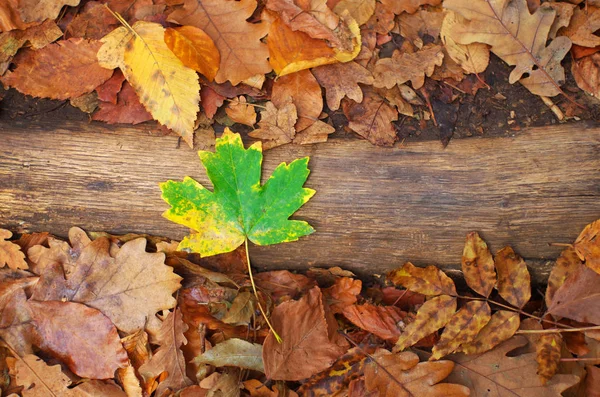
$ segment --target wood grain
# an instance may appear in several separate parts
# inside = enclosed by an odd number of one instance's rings
[[[521,256],[545,265],[533,270],[537,278],[544,277],[550,265],[543,260],[557,257],[561,248],[549,246],[550,242],[571,243],[586,224],[600,217],[600,128],[582,123],[528,130],[515,137],[474,138],[455,140],[444,150],[438,142],[412,142],[396,148],[377,148],[361,140],[336,139],[324,144],[304,147],[289,145],[266,152],[263,173],[267,175],[281,162],[308,155],[312,172],[306,185],[317,190],[317,195],[298,212],[297,217],[309,221],[318,232],[298,242],[269,247],[251,247],[253,263],[259,268],[297,268],[339,265],[362,274],[383,273],[409,260],[417,264],[433,264],[458,269],[466,232],[478,230],[495,251],[510,243]],[[13,122],[0,124],[0,225],[17,232],[46,230],[64,236],[70,226],[77,225],[87,230],[101,230],[115,233],[138,232],[165,236],[178,239],[186,234],[186,229],[159,216],[168,207],[160,198],[159,182],[191,175],[203,184],[208,182],[195,152],[184,146],[178,147],[177,137],[149,135],[146,127],[113,127],[95,123],[65,122],[60,125]]]

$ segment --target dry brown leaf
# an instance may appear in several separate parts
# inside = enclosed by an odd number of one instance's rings
[[[377,392],[379,397],[410,397],[414,396],[431,397],[458,397],[470,395],[468,387],[449,383],[439,383],[451,373],[454,366],[454,362],[445,360],[440,361],[419,363],[419,358],[415,353],[405,352],[394,354],[382,350],[374,354],[374,358],[377,362],[370,362],[365,367],[365,382],[367,390]]]
[[[399,50],[395,50],[391,58],[385,58],[378,60],[373,71],[374,81],[373,85],[376,87],[382,87],[391,88],[395,85],[400,85],[410,81],[414,89],[422,88],[425,80],[425,76],[431,76],[436,66],[441,66],[443,61],[444,55],[442,46],[429,44],[425,46],[419,51],[412,53],[403,53]]]
[[[393,351],[401,351],[408,347],[413,345],[423,338],[435,332],[446,325],[455,313],[457,304],[456,298],[446,295],[439,295],[425,302],[418,310],[415,320],[408,325],[397,341]]]
[[[315,122],[319,117],[323,108],[323,102],[321,88],[312,73],[308,70],[301,71],[278,78],[273,85],[271,100],[276,107],[280,108],[284,106],[290,97],[297,110],[298,119],[295,125],[295,129],[299,132],[307,128]]]
[[[352,17],[356,21],[359,26],[367,22],[374,13],[376,4],[376,0],[341,0],[334,6],[333,10],[336,14],[341,15],[346,9]]]
[[[562,251],[553,268],[549,276],[545,296],[545,302],[547,307],[550,307],[554,296],[556,292],[564,283],[567,278],[581,267],[583,264],[573,247],[568,247]]]
[[[126,81],[116,96],[116,103],[112,103],[108,101],[102,101],[98,102],[99,108],[92,116],[92,120],[103,121],[111,124],[120,123],[133,124],[133,125],[152,120],[152,115],[146,109],[140,101],[139,97],[131,85]]]
[[[308,291],[316,285],[315,281],[302,274],[294,274],[287,270],[275,270],[277,271],[262,272],[254,276],[255,282],[260,289],[269,293],[274,301],[281,301],[291,299],[296,299],[302,294]]]
[[[335,280],[334,285],[322,291],[326,299],[326,301],[334,314],[343,312],[344,308],[352,305],[357,302],[357,297],[360,293],[362,288],[362,281],[348,277],[340,277]]]
[[[113,377],[116,370],[128,366],[127,354],[120,342],[117,330],[111,321],[99,311],[78,303],[53,301],[39,302],[29,300],[28,304],[36,332],[35,342],[38,347],[45,352],[59,359],[68,366],[71,371],[81,377],[96,379],[109,379]]]
[[[377,336],[382,339],[393,343],[397,341],[401,331],[398,325],[406,316],[406,313],[394,306],[377,306],[370,304],[365,304],[361,305],[355,305],[349,306],[343,309],[342,314],[351,322],[358,327]]]
[[[472,341],[461,345],[459,351],[469,354],[479,354],[492,349],[496,346],[513,336],[519,328],[520,322],[520,318],[519,313],[501,310],[496,312],[492,315],[490,320],[477,335]]]
[[[220,64],[220,54],[213,41],[203,30],[193,26],[183,26],[176,28],[168,28],[165,30],[164,37],[165,42],[169,48],[182,62],[186,66],[204,75],[209,81],[213,81],[218,71]]]
[[[34,331],[31,321],[31,311],[27,303],[27,299],[24,288],[34,285],[37,281],[38,277],[29,277],[13,278],[11,273],[11,276],[6,278],[0,278],[0,338],[10,345],[17,354],[22,355],[33,353],[33,343]]]
[[[600,397],[600,367],[589,365],[585,367],[587,372],[586,381],[586,397]]]
[[[563,342],[561,335],[557,333],[551,333],[547,334],[542,334],[536,344],[536,361],[538,364],[538,368],[537,373],[541,379],[542,384],[546,384],[557,372],[561,356],[561,349]]]
[[[12,232],[4,229],[0,229],[0,268],[1,268],[7,265],[11,269],[15,270],[20,269],[28,269],[28,265],[25,259],[25,254],[21,251],[21,247],[19,245],[9,241],[6,241],[12,236]]]
[[[288,101],[278,108],[271,102],[266,103],[266,109],[261,114],[261,120],[258,122],[259,128],[248,134],[251,137],[263,140],[263,149],[266,150],[285,144],[292,142],[296,133],[294,126],[297,120],[297,114],[295,106],[288,97]]]
[[[248,325],[255,312],[255,298],[253,294],[247,291],[243,291],[235,297],[230,308],[222,319],[224,323],[236,325]]]
[[[595,47],[600,45],[600,37],[594,34],[600,27],[600,8],[592,6],[586,6],[585,9],[576,8],[573,13],[569,26],[561,30],[560,34],[568,37],[575,44],[585,47]]]
[[[564,317],[584,323],[591,323],[600,325],[600,275],[587,267],[581,266],[569,276],[559,289],[554,294],[551,304],[548,308],[548,313],[555,316]]]
[[[489,56],[490,50],[487,44],[475,42],[468,44],[460,44],[455,40],[453,30],[467,22],[467,20],[455,12],[447,10],[446,15],[443,21],[440,32],[440,36],[443,43],[449,56],[462,67],[465,72],[470,73],[480,73],[486,70],[489,63]]]
[[[353,61],[346,63],[339,63],[315,67],[312,71],[319,84],[325,89],[327,105],[330,110],[338,110],[342,99],[346,96],[357,103],[361,103],[363,99],[363,93],[358,83],[369,85],[373,84],[373,77],[370,71]]]
[[[120,22],[115,18],[107,7],[98,1],[87,1],[66,27],[65,34],[66,37],[79,37],[89,39],[99,40],[106,35],[119,26]],[[108,1],[108,7],[113,11],[121,13],[126,10],[115,7],[116,1]]]
[[[436,360],[440,358],[456,351],[464,344],[472,342],[477,336],[484,326],[490,321],[491,315],[491,311],[489,306],[486,302],[480,301],[469,301],[457,311],[446,325],[438,343],[433,348],[430,360]]]
[[[384,88],[375,88],[375,92],[386,99],[389,104],[396,107],[399,114],[402,114],[410,117],[414,117],[414,111],[412,106],[409,102],[405,100],[400,87],[399,86],[395,86],[390,89]],[[404,85],[401,86],[411,89]]]
[[[269,333],[264,343],[263,357],[266,378],[278,380],[299,380],[307,378],[329,367],[337,357],[344,353],[348,347],[348,342],[337,331],[337,324],[333,315],[323,301],[322,293],[318,287],[314,287],[303,297],[297,301],[284,302],[275,308],[271,317],[272,325],[284,341],[277,343],[273,333]]]
[[[477,232],[472,232],[467,235],[462,257],[462,270],[466,281],[469,287],[479,294],[485,297],[489,296],[495,285],[496,281],[496,273],[494,267],[494,260],[490,251],[487,245],[480,237]]]
[[[218,83],[229,81],[235,85],[258,74],[266,74],[272,69],[267,60],[269,56],[268,47],[259,40],[267,34],[269,27],[266,23],[251,24],[246,21],[253,13],[257,5],[256,0],[227,1],[219,0],[186,0],[183,7],[170,14],[168,20],[183,25],[190,25],[200,28],[211,37],[219,51],[221,59],[219,70],[214,80]]]
[[[542,7],[547,7],[556,10],[556,18],[553,23],[548,36],[552,39],[556,37],[558,32],[561,28],[569,26],[572,17],[575,9],[577,5],[564,2],[549,1],[539,5]]]
[[[491,51],[508,64],[515,67],[508,78],[511,84],[519,81],[535,95],[554,96],[562,92],[560,87],[565,81],[564,70],[560,63],[571,47],[571,41],[565,37],[557,37],[546,47],[548,35],[555,18],[555,11],[550,8],[541,7],[532,15],[529,11],[525,0],[448,0],[443,2],[444,7],[457,13],[467,20],[455,25],[452,30],[452,38],[459,44],[485,43],[491,46]]]
[[[54,99],[65,99],[78,97],[93,90],[111,77],[112,71],[102,68],[96,58],[96,54],[101,46],[101,42],[79,39],[69,39],[50,44],[39,50],[26,49],[17,54],[13,61],[17,66],[14,71],[8,71],[0,80],[7,86],[15,88],[22,93],[36,97],[44,97]]]
[[[416,292],[429,296],[444,295],[442,294],[456,296],[456,290],[454,282],[441,270],[434,266],[429,266],[425,268],[416,267],[411,263],[407,262],[403,266],[388,273],[387,277],[393,284],[402,286],[407,289]]]
[[[388,104],[382,96],[366,86],[363,90],[363,101],[359,103],[346,99],[342,101],[342,109],[349,122],[348,127],[359,135],[375,145],[384,146],[393,146],[397,139],[396,129],[392,122],[398,119],[398,114],[394,107]]]
[[[149,253],[145,251],[146,241],[143,237],[124,244],[114,258],[109,255],[110,242],[104,237],[87,244],[75,258],[71,257],[71,249],[66,243],[57,248],[39,249],[50,257],[58,250],[68,262],[57,262],[45,270],[33,294],[34,299],[45,300],[69,300],[86,304],[97,309],[110,318],[119,329],[127,333],[131,333],[143,328],[147,320],[160,311],[174,307],[176,302],[172,295],[180,286],[181,277],[175,274],[171,267],[164,265],[165,256],[161,253]],[[75,236],[76,232],[70,232],[70,237]],[[71,239],[74,248],[77,244]],[[63,272],[68,276],[62,277]],[[79,233],[85,233],[79,229]]]
[[[18,12],[20,5],[21,0],[7,0],[0,3],[0,32],[5,32],[10,31],[16,29],[25,29],[31,26],[35,25],[35,23],[30,23],[28,24],[24,23]]]
[[[374,49],[376,39],[375,34],[386,35],[395,27],[395,15],[390,9],[380,2],[377,1],[374,13],[361,30],[363,38],[363,45],[362,50],[365,51],[368,47],[371,53]],[[365,39],[370,40],[368,37],[372,37],[372,46],[365,45]],[[371,58],[372,54],[365,54],[367,58]],[[360,54],[357,58],[362,58]]]
[[[380,0],[384,7],[388,9],[395,14],[398,15],[404,12],[411,14],[416,12],[422,5],[428,5],[435,6],[440,4],[443,0]]]
[[[307,128],[299,132],[297,132],[293,140],[293,143],[302,145],[307,144],[311,144],[315,143],[326,142],[329,135],[335,132],[335,128],[324,122],[318,120]]]
[[[492,350],[479,355],[456,354],[449,357],[455,364],[454,370],[447,380],[456,383],[468,386],[471,391],[471,396],[501,397],[508,396],[537,397],[561,397],[563,391],[579,382],[579,376],[558,374],[544,386],[536,373],[537,369],[537,364],[535,360],[536,353],[530,353],[513,356],[508,353],[527,344],[527,340],[521,336],[515,336]]]
[[[600,274],[600,238],[598,238],[600,231],[600,220],[596,220],[585,227],[576,240],[573,246],[581,259],[585,261],[585,265],[596,272]]]
[[[579,88],[591,95],[597,98],[600,98],[600,53],[596,53],[573,61],[571,68],[571,71],[576,82]]]
[[[410,41],[420,49],[423,45],[423,39],[425,35],[427,35],[437,40],[439,35],[444,17],[444,13],[438,8],[431,8],[424,10],[418,10],[415,14],[402,13],[397,18],[398,27],[400,31],[400,35]]]
[[[209,364],[218,367],[232,366],[262,372],[264,372],[262,353],[262,345],[249,342],[243,339],[231,338],[217,344],[194,359],[196,364]]]
[[[244,124],[252,127],[256,122],[256,112],[254,106],[247,104],[246,98],[244,96],[240,96],[230,102],[225,110],[227,114],[232,121],[236,123]]]
[[[497,288],[500,296],[508,302],[517,307],[522,308],[528,302],[531,297],[531,279],[525,261],[519,255],[514,252],[512,248],[508,246],[497,252],[495,259],[495,266],[497,270],[498,277]]]
[[[43,1],[35,0],[5,0],[0,5],[0,32],[4,32],[16,29],[24,29],[38,24],[45,20],[49,19],[53,20],[57,18],[62,7],[66,5],[72,6],[76,6],[80,0],[47,0]]]
[[[166,377],[161,380],[156,391],[157,396],[168,390],[175,392],[194,383],[187,376],[185,370],[185,360],[181,350],[181,346],[188,343],[183,333],[189,328],[183,321],[180,308],[176,308],[174,312],[170,312],[164,320],[156,337],[156,342],[159,347],[149,361],[145,363],[138,369],[141,376],[145,379],[158,377],[162,372],[167,372]]]
[[[202,85],[200,93],[201,97],[201,104],[205,114],[211,120],[215,115],[218,109],[224,102],[227,97],[218,93],[211,87],[206,85]]]

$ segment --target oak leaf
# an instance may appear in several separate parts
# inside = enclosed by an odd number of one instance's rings
[[[327,368],[342,354],[347,350],[348,344],[342,335],[337,333],[337,324],[333,315],[323,300],[319,287],[315,287],[299,300],[285,302],[274,308],[271,319],[272,324],[282,338],[282,342],[278,343],[272,332],[267,336],[263,348],[263,361],[267,378],[278,380],[300,380],[308,377]]]
[[[261,120],[258,122],[259,128],[249,133],[249,136],[263,140],[265,150],[292,142],[296,133],[294,126],[298,118],[296,106],[292,102],[290,97],[286,102],[277,107],[271,102],[266,102],[266,109],[261,112]]]
[[[595,47],[600,45],[600,37],[594,34],[600,27],[600,8],[589,6],[584,9],[576,8],[573,13],[571,20],[568,26],[560,31],[560,34],[566,36],[575,44],[585,47]]]
[[[373,77],[370,71],[362,66],[355,62],[349,62],[320,66],[311,70],[320,85],[325,89],[327,105],[330,110],[338,110],[342,99],[346,96],[357,103],[361,103],[363,99],[363,93],[358,83],[369,85],[373,84]]]
[[[357,297],[360,293],[362,288],[362,281],[349,277],[340,277],[335,280],[334,285],[323,290],[323,293],[326,298],[326,300],[334,314],[343,312],[344,308],[352,305],[357,302]]]
[[[382,339],[393,343],[397,341],[401,331],[398,325],[406,316],[406,313],[394,306],[377,306],[370,304],[364,304],[360,305],[354,305],[346,307],[342,310],[342,314],[352,323],[358,327],[377,336]]]
[[[385,8],[398,15],[404,12],[411,14],[415,13],[422,5],[428,5],[435,6],[440,4],[443,0],[381,0],[381,2]]]
[[[257,371],[264,372],[264,368],[262,354],[262,345],[246,341],[242,339],[233,338],[217,344],[213,347],[194,359],[197,364],[209,364],[216,367],[233,366]]]
[[[442,23],[440,34],[441,39],[450,57],[462,67],[465,72],[470,73],[480,73],[486,70],[489,63],[489,48],[487,44],[475,42],[468,44],[459,44],[454,37],[455,33],[452,31],[466,22],[466,19],[453,11],[447,10],[446,15]]]
[[[439,295],[425,302],[418,310],[415,320],[408,325],[398,339],[393,351],[401,351],[408,347],[413,345],[423,338],[445,326],[451,319],[456,310],[457,303],[456,298],[446,295]]]
[[[193,147],[193,136],[194,122],[199,109],[198,105],[200,98],[198,76],[195,71],[185,66],[171,51],[164,41],[165,30],[160,24],[142,21],[138,21],[132,26],[121,26],[100,40],[104,43],[97,54],[100,65],[108,69],[119,67],[128,81],[135,90],[144,106],[155,119],[181,136],[189,146]]]
[[[335,132],[335,128],[332,126],[320,120],[318,120],[307,128],[299,132],[297,132],[293,140],[293,143],[302,145],[309,144],[318,143],[327,141],[329,135]]]
[[[560,63],[571,47],[571,41],[565,37],[557,37],[546,47],[546,42],[555,17],[555,10],[541,6],[534,14],[530,14],[525,0],[510,1],[506,0],[449,0],[444,2],[444,8],[451,10],[468,20],[456,25],[452,35],[453,39],[460,44],[484,43],[491,46],[491,51],[508,64],[515,67],[508,78],[511,84],[519,81],[535,95],[554,96],[562,92],[560,87],[565,80],[564,70]]]
[[[484,297],[488,297],[493,289],[496,282],[496,273],[494,267],[494,260],[490,251],[487,245],[479,236],[477,232],[472,232],[467,235],[462,257],[462,270],[466,281],[469,287]]]
[[[156,391],[156,395],[160,396],[166,391],[176,392],[185,387],[194,384],[187,376],[185,370],[185,359],[181,350],[182,345],[188,344],[184,334],[189,327],[183,321],[180,308],[176,308],[174,312],[170,312],[163,321],[159,331],[156,337],[156,342],[159,347],[149,361],[143,364],[138,370],[140,374],[144,379],[155,378],[165,372],[167,373],[164,379],[160,382]]]
[[[17,54],[13,61],[17,66],[14,71],[8,71],[0,80],[6,85],[12,87],[25,94],[37,97],[44,97],[54,99],[65,99],[78,97],[93,90],[111,77],[112,72],[100,66],[96,58],[96,53],[101,46],[99,42],[73,38],[50,44],[39,50],[26,49]]]
[[[366,87],[363,90],[363,101],[359,103],[351,100],[347,100],[342,101],[342,109],[349,122],[348,127],[359,135],[375,145],[386,146],[393,146],[397,139],[396,130],[392,122],[398,119],[398,114],[394,107],[388,104],[385,99],[371,89]]]
[[[169,48],[182,62],[186,66],[204,75],[209,81],[213,81],[218,71],[220,63],[220,54],[213,41],[203,30],[193,26],[184,26],[176,28],[166,28],[164,35],[165,42]]]
[[[536,343],[536,361],[538,364],[537,374],[541,377],[542,384],[546,384],[557,372],[561,356],[561,349],[563,344],[563,340],[560,334],[554,333],[547,334],[542,334]]]
[[[579,377],[575,375],[556,375],[545,386],[536,374],[537,366],[535,359],[536,353],[530,353],[513,356],[508,354],[512,351],[527,344],[527,340],[521,336],[515,336],[488,352],[478,355],[455,354],[449,357],[455,364],[454,370],[446,380],[468,386],[472,392],[471,396],[478,396],[501,397],[510,395],[526,397],[561,397],[563,391],[579,382]]]
[[[21,247],[19,245],[6,240],[12,236],[12,232],[4,229],[0,229],[0,268],[1,268],[7,265],[11,269],[15,270],[20,269],[28,269],[28,265],[25,259],[25,254],[21,251]]]
[[[67,5],[74,6],[78,5],[80,0],[49,0],[45,1],[31,0],[7,0],[0,3],[0,32],[10,31],[14,29],[25,29],[37,25],[43,21],[49,19],[53,20],[57,18],[63,6]]]
[[[521,308],[528,302],[531,297],[531,282],[530,275],[525,262],[519,255],[514,252],[512,248],[508,246],[497,252],[495,259],[495,266],[497,270],[497,275],[498,279],[497,286],[498,292],[503,299],[515,306]]]
[[[596,272],[600,274],[600,220],[597,220],[587,225],[580,234],[573,245],[580,258],[585,261],[585,265]]]
[[[374,13],[376,4],[376,0],[340,0],[335,6],[333,10],[336,14],[341,15],[346,9],[349,13],[359,26],[367,22]]]
[[[201,29],[212,38],[220,54],[221,59],[219,70],[215,77],[217,83],[228,81],[235,85],[253,76],[270,72],[271,68],[267,60],[269,56],[267,46],[259,40],[268,33],[269,26],[264,23],[252,24],[246,21],[255,11],[257,4],[256,0],[227,1],[219,0],[186,0],[182,8],[176,10],[168,16],[168,20],[183,25],[190,25]]]
[[[425,10],[418,10],[415,14],[402,13],[397,17],[398,27],[401,36],[407,39],[411,42],[418,48],[423,47],[423,40],[426,35],[436,38],[440,35],[441,28],[444,17],[444,13],[438,8],[430,8]]]
[[[394,354],[384,350],[374,354],[374,358],[378,363],[370,362],[365,367],[365,383],[368,391],[377,391],[379,397],[408,397],[412,396],[443,397],[451,396],[460,397],[470,395],[469,389],[462,385],[447,383],[439,383],[451,373],[454,365],[451,361],[444,360],[440,361],[419,363],[419,358],[415,353],[405,352]]]
[[[572,273],[554,294],[552,301],[548,308],[548,313],[557,316],[564,317],[584,323],[591,323],[600,325],[600,275],[589,268],[581,265],[577,270]]]
[[[434,266],[429,266],[425,268],[416,267],[411,263],[407,262],[403,266],[388,273],[387,277],[393,284],[400,285],[411,291],[423,294],[428,296],[447,295],[456,295],[456,289],[453,281],[441,270]]]
[[[126,367],[128,362],[127,354],[120,342],[117,330],[110,319],[97,310],[79,303],[54,301],[39,302],[30,300],[27,304],[31,310],[32,321],[36,330],[35,343],[41,350],[59,359],[68,366],[71,371],[81,377],[96,379],[108,379],[113,378],[116,369]]]
[[[468,354],[479,354],[492,349],[496,346],[513,336],[519,328],[520,322],[520,318],[519,313],[505,310],[501,310],[494,313],[488,323],[482,328],[474,339],[469,342],[462,344],[458,351]]]
[[[278,109],[285,105],[290,98],[295,106],[297,111],[298,119],[295,125],[296,131],[301,131],[313,124],[317,120],[323,109],[323,101],[321,89],[316,79],[309,70],[304,70],[278,78],[273,85],[271,100]]]
[[[547,286],[545,294],[545,302],[547,307],[551,306],[554,296],[559,288],[561,287],[571,274],[575,273],[579,268],[583,266],[583,263],[573,247],[568,247],[561,252],[554,265],[548,278]]]
[[[253,106],[247,103],[245,96],[239,96],[237,99],[230,102],[225,110],[227,114],[232,121],[236,123],[244,124],[249,126],[253,126],[256,122],[256,112]]]
[[[594,54],[578,59],[574,60],[571,67],[571,71],[578,87],[596,98],[600,97],[600,54],[594,52]]]
[[[302,187],[308,176],[308,157],[279,165],[265,184],[261,185],[262,148],[259,142],[245,149],[240,136],[226,129],[221,138],[217,139],[215,152],[200,151],[199,156],[215,188],[213,193],[188,176],[182,182],[170,181],[161,184],[163,199],[172,206],[163,215],[168,219],[189,227],[195,231],[192,235],[186,237],[179,243],[179,250],[189,250],[208,256],[231,251],[249,240],[259,245],[268,245],[296,240],[315,231],[307,222],[287,219],[315,194],[314,190]]]
[[[391,88],[395,85],[401,85],[411,80],[413,89],[421,88],[425,80],[425,76],[431,76],[436,66],[441,66],[443,61],[444,55],[442,46],[430,44],[425,46],[419,51],[412,53],[403,53],[399,50],[395,50],[391,58],[378,59],[373,72],[374,80],[373,86],[378,87],[382,87]]]
[[[110,244],[107,238],[102,237],[88,244],[72,257],[72,249],[65,243],[55,248],[48,249],[41,247],[42,257],[47,254],[51,259],[57,250],[61,260],[46,268],[33,294],[34,299],[47,300],[66,300],[83,303],[97,309],[110,318],[119,329],[128,333],[134,332],[144,327],[148,318],[152,317],[159,311],[172,308],[176,302],[172,295],[180,286],[181,277],[173,273],[172,268],[164,264],[165,256],[161,253],[149,253],[145,252],[146,240],[142,238],[129,241],[123,245],[113,258],[109,253]],[[70,233],[73,246],[77,246],[73,241],[74,231]]]

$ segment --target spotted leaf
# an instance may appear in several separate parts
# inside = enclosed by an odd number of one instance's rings
[[[472,289],[483,296],[488,297],[494,287],[496,280],[496,273],[494,267],[494,261],[491,253],[486,243],[480,237],[477,232],[470,232],[467,236],[462,258],[462,270],[464,274],[465,280]]]
[[[443,294],[450,295],[456,295],[456,291],[454,283],[443,271],[434,266],[429,266],[425,268],[420,268],[415,266],[411,263],[407,261],[401,268],[394,270],[387,275],[388,279],[393,283],[404,287],[409,290],[430,296],[434,296]]]
[[[497,288],[500,295],[508,302],[520,308],[524,306],[529,301],[531,294],[530,276],[525,261],[508,246],[501,250],[496,254],[495,263],[498,274],[498,279]]]

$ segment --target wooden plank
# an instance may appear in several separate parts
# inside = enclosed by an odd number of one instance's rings
[[[318,193],[296,216],[316,226],[316,233],[296,243],[250,248],[254,264],[260,268],[299,268],[340,265],[363,274],[383,273],[409,260],[419,264],[434,264],[454,268],[459,267],[465,233],[478,230],[495,251],[510,243],[523,257],[540,260],[555,258],[561,249],[547,245],[552,242],[571,242],[586,224],[600,217],[600,128],[582,123],[527,130],[513,137],[477,138],[455,140],[444,150],[438,142],[410,142],[403,147],[379,148],[359,140],[336,139],[324,144],[304,147],[289,145],[266,152],[264,164],[265,175],[269,175],[278,163],[309,155],[312,173],[306,185]],[[61,126],[30,123],[0,124],[0,225],[15,231],[49,231],[64,236],[71,225],[116,233],[137,232],[180,238],[186,233],[186,229],[159,216],[168,206],[160,199],[159,182],[191,175],[203,184],[208,182],[195,152],[184,146],[178,148],[175,136],[151,136],[145,127],[112,127],[99,124],[64,122]],[[546,267],[536,270],[539,278],[548,272]]]

